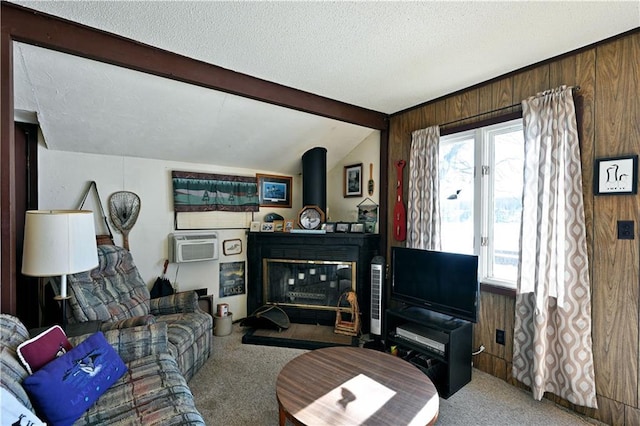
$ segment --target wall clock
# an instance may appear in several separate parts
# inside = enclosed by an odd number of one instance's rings
[[[303,206],[298,215],[298,225],[303,229],[313,230],[314,229],[319,229],[321,225],[324,221],[324,212],[317,206],[313,205]]]

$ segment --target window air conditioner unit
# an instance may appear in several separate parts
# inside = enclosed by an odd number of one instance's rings
[[[169,258],[171,262],[176,263],[216,260],[218,258],[218,251],[217,234],[214,232],[177,232],[169,235]]]

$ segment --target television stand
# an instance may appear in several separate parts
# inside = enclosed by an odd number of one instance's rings
[[[468,321],[454,318],[421,308],[411,307],[402,309],[387,309],[385,317],[385,345],[388,352],[395,345],[398,355],[415,365],[431,379],[437,388],[439,395],[446,399],[470,382],[472,370],[472,345],[473,331],[472,324]]]

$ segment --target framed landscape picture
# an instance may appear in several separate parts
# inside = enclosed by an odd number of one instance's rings
[[[292,177],[261,174],[256,174],[259,199],[259,203],[261,207],[282,207],[291,208]]]

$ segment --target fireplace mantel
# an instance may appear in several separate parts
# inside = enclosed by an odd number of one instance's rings
[[[247,247],[248,268],[247,273],[247,313],[253,312],[265,303],[263,292],[263,259],[279,259],[321,261],[347,261],[356,263],[356,292],[361,313],[363,334],[369,331],[370,299],[370,263],[373,257],[378,254],[379,240],[379,235],[373,234],[340,233],[318,234],[263,233],[249,233]],[[292,322],[297,323],[335,325],[335,312],[330,310],[302,308],[282,306]]]

